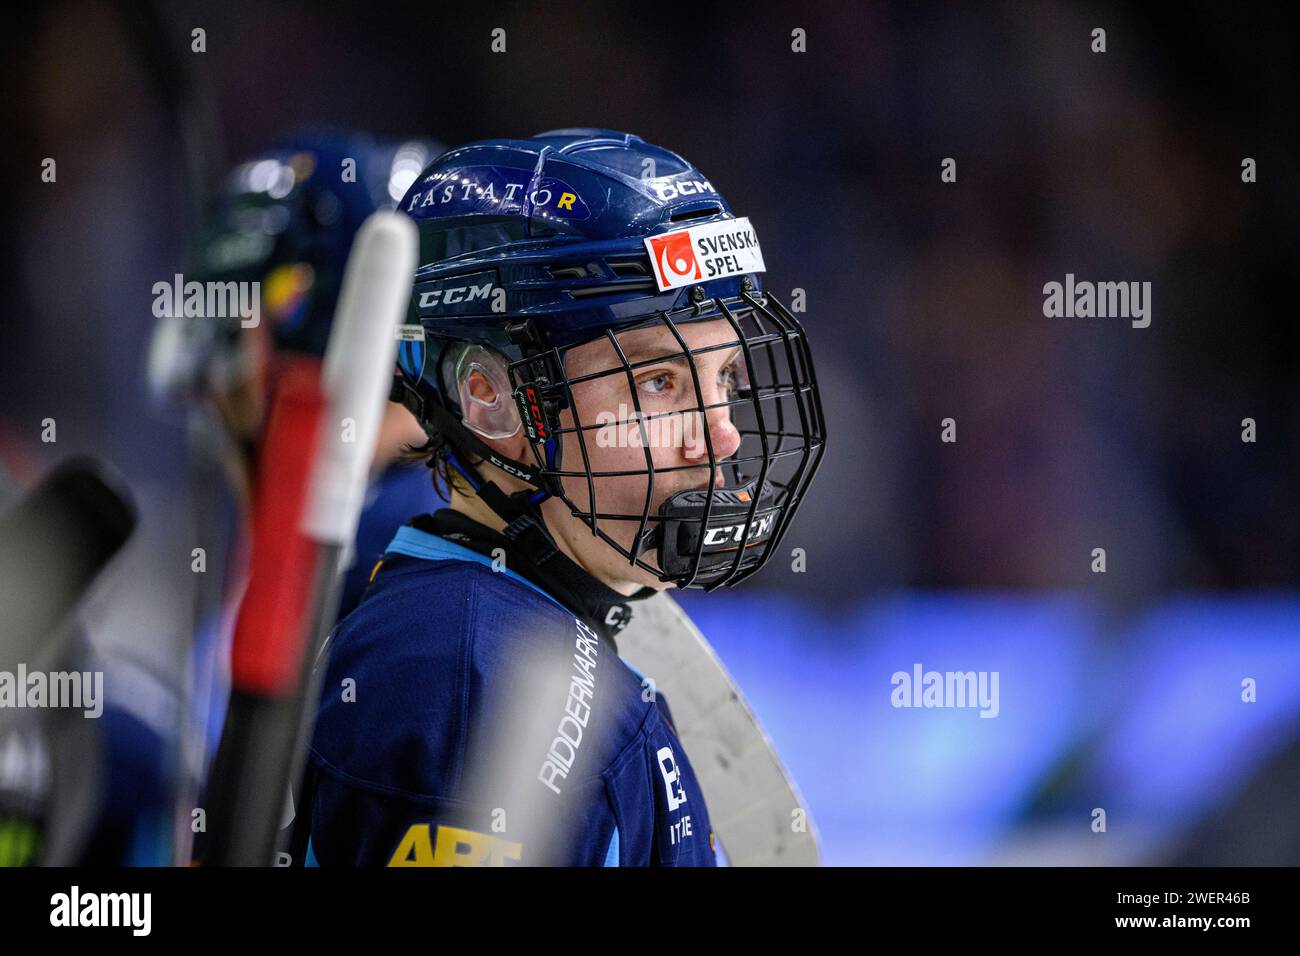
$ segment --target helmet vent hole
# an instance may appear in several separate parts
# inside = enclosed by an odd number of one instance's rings
[[[637,261],[627,261],[623,262],[611,262],[607,264],[615,275],[620,277],[633,276],[645,276],[649,274],[645,263]]]
[[[707,217],[715,216],[721,213],[722,209],[720,205],[712,204],[701,207],[697,207],[679,212],[670,216],[669,222],[678,222]]]

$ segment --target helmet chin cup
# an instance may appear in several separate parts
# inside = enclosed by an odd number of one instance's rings
[[[689,586],[705,586],[730,574],[735,567],[737,552],[743,552],[738,569],[747,570],[760,564],[767,549],[766,545],[778,526],[781,511],[770,483],[764,482],[762,489],[755,494],[757,480],[736,489],[699,489],[680,492],[666,499],[660,509],[661,520],[656,525],[659,566],[665,575],[673,579],[690,578]]]

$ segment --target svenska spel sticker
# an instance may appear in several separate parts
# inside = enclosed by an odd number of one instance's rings
[[[748,218],[737,218],[699,225],[647,238],[643,241],[651,259],[655,280],[660,291],[732,276],[765,271],[761,248]]]

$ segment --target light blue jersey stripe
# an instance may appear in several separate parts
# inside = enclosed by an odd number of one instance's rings
[[[409,526],[403,526],[398,531],[393,540],[386,549],[386,553],[396,553],[427,560],[458,560],[475,562],[493,569],[493,561],[486,556],[458,544]],[[501,573],[525,585],[567,613],[572,614],[570,610],[526,578],[504,567],[495,573]]]

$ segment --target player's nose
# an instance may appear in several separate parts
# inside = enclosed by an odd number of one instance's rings
[[[741,436],[731,419],[729,407],[710,408],[704,416],[704,424],[697,430],[698,434],[685,443],[684,452],[686,458],[693,461],[707,459],[711,445],[713,456],[716,461],[722,461],[735,454],[741,443]],[[696,423],[701,422],[698,411],[695,416]],[[706,427],[708,434],[707,442],[703,433]]]

